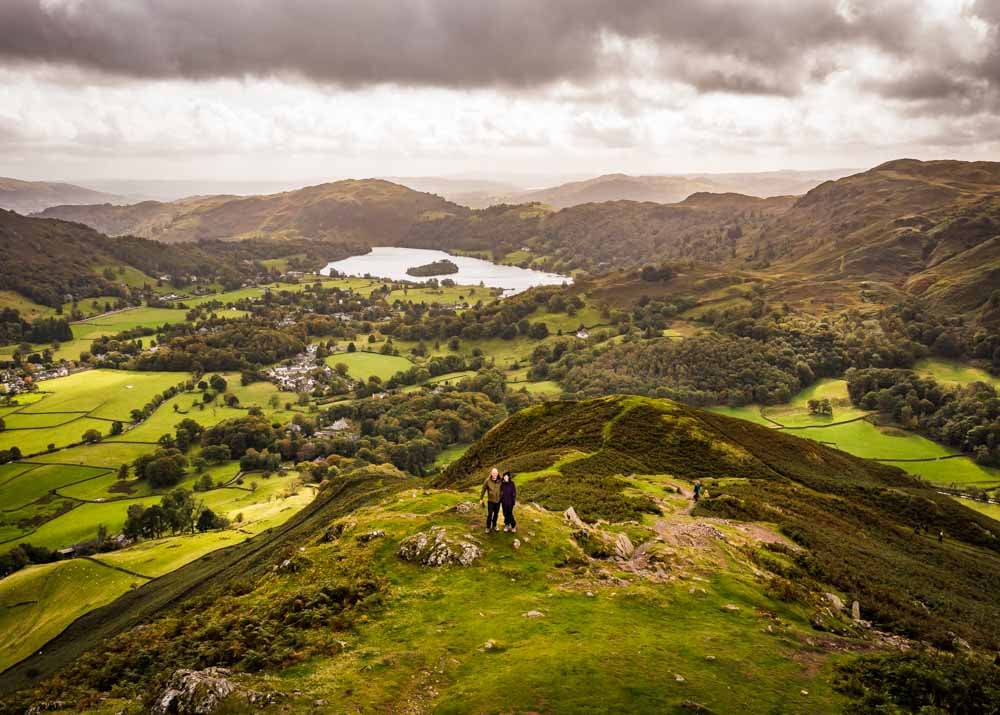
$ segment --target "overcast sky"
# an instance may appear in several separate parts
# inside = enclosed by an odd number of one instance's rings
[[[1000,160],[1000,0],[372,0],[0,0],[0,175],[32,179],[138,178],[307,180],[380,175],[577,175],[861,167],[900,157]]]

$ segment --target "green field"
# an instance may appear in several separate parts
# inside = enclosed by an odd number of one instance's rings
[[[1000,521],[1000,505],[985,503],[967,499],[963,499],[959,502],[967,507],[990,517],[997,521]]]
[[[992,376],[985,370],[967,365],[958,361],[947,360],[938,358],[929,358],[918,361],[912,369],[921,374],[932,377],[940,383],[953,384],[968,384],[974,382],[984,382],[1000,389],[1000,377]]]
[[[298,475],[266,478],[248,476],[243,488],[220,488],[198,494],[198,498],[208,507],[217,513],[235,518],[238,513],[243,513],[244,524],[271,520],[287,508],[298,509],[311,497],[311,491],[298,486]],[[139,503],[147,507],[160,502],[162,495],[149,495],[96,503],[83,503],[71,511],[43,523],[33,531],[18,538],[17,543],[28,542],[34,545],[55,549],[61,548],[94,538],[100,525],[104,525],[111,534],[119,533],[124,525],[128,505]],[[192,473],[182,485],[190,489],[197,478]],[[298,500],[286,503],[284,497],[295,492]],[[256,491],[251,491],[248,484],[252,481],[259,483]]]
[[[822,379],[795,395],[791,401],[785,405],[762,408],[761,413],[771,420],[787,427],[822,426],[854,419],[865,416],[867,412],[854,407],[850,401],[846,380]],[[826,416],[811,414],[808,408],[808,401],[813,400],[829,399],[833,409],[833,416]]]
[[[912,432],[890,427],[880,427],[865,420],[858,420],[867,413],[850,405],[845,380],[824,379],[795,395],[789,403],[776,406],[712,407],[710,411],[774,428],[779,424],[788,427],[789,434],[815,440],[861,457],[883,460],[934,483],[944,485],[972,485],[980,487],[991,487],[1000,483],[1000,471],[979,466],[968,457],[944,459],[939,458],[956,454],[956,450],[948,448]],[[809,414],[807,404],[809,399],[825,399],[831,400],[834,411],[832,418]],[[893,461],[891,460],[929,460],[917,462]],[[846,420],[856,420],[845,424],[839,424]]]
[[[84,480],[91,480],[107,473],[107,469],[92,467],[53,465],[25,465],[29,469],[0,485],[0,511],[6,512],[20,509],[43,497],[50,492]]]
[[[448,447],[441,451],[435,460],[434,466],[437,468],[444,468],[462,456],[469,448],[470,444],[456,444]]]
[[[44,399],[26,407],[19,414],[33,414],[70,411],[86,413],[94,417],[127,421],[133,408],[140,408],[166,389],[185,382],[191,376],[187,373],[169,372],[134,372],[115,370],[89,370],[39,383],[39,391],[48,394]]]
[[[331,366],[341,363],[348,365],[349,376],[357,380],[366,380],[373,375],[385,381],[398,372],[410,369],[414,364],[406,358],[398,356],[384,355],[378,353],[360,352],[352,353],[340,352],[327,358],[326,363]]]
[[[562,388],[556,381],[537,381],[535,382],[530,382],[514,383],[510,385],[512,389],[518,390],[522,388],[535,395],[541,395],[549,397],[559,397],[562,393]]]
[[[38,454],[47,450],[49,444],[54,444],[57,448],[80,442],[84,432],[94,428],[103,435],[109,435],[113,420],[130,423],[130,413],[133,408],[140,408],[168,388],[183,382],[189,377],[187,373],[132,372],[111,370],[90,370],[39,383],[40,399],[5,415],[4,419],[10,429],[0,432],[0,450],[17,446],[25,456]]]
[[[472,306],[479,301],[486,303],[492,302],[495,298],[490,289],[477,286],[462,286],[431,288],[426,287],[405,286],[390,292],[386,299],[390,304],[396,301],[428,304],[455,305],[467,303]]]
[[[74,340],[62,343],[53,353],[55,359],[78,360],[82,352],[89,351],[92,342],[95,338],[114,334],[137,327],[158,327],[164,324],[183,323],[186,318],[186,311],[178,309],[139,307],[101,315],[71,324]],[[10,356],[16,350],[16,346],[0,347],[0,357]],[[49,344],[35,344],[32,349],[39,352],[51,347]],[[104,299],[94,299],[103,307]],[[150,339],[145,337],[144,342],[148,343]],[[90,305],[89,301],[85,301],[86,305]]]
[[[82,445],[36,456],[32,458],[33,462],[57,464],[85,465],[117,469],[120,464],[132,461],[140,455],[150,452],[156,446],[145,443],[134,444],[107,440],[91,445]]]
[[[36,303],[30,299],[15,292],[6,290],[0,290],[0,309],[7,308],[16,309],[25,320],[32,321],[36,318],[53,316],[57,313],[53,308]]]
[[[600,315],[600,310],[590,305],[585,305],[585,307],[579,310],[573,316],[566,313],[553,313],[540,307],[526,317],[531,323],[542,322],[546,324],[550,332],[554,334],[561,330],[563,334],[575,333],[580,326],[593,327],[606,322]]]
[[[767,420],[762,416],[760,407],[755,405],[749,405],[740,407],[716,406],[708,408],[709,411],[730,417],[747,420],[758,424],[770,427],[775,427],[775,425]]]
[[[24,658],[60,632],[71,622],[85,613],[112,601],[142,579],[81,559],[28,567],[0,580],[0,671]]]

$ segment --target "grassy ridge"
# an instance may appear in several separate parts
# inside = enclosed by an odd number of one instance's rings
[[[777,522],[782,531],[816,555],[802,571],[821,576],[873,608],[876,621],[886,628],[946,644],[950,630],[982,645],[1000,643],[995,610],[989,595],[1000,586],[1000,524],[928,489],[897,468],[863,460],[769,428],[664,401],[614,397],[575,403],[551,403],[520,412],[493,430],[444,471],[439,484],[465,486],[481,481],[491,466],[521,466],[526,471],[542,469],[556,461],[558,452],[576,448],[589,455],[558,467],[570,491],[583,474],[666,474],[684,479],[709,479],[711,498],[699,507],[703,514]],[[918,523],[949,535],[943,546],[912,537]],[[594,513],[600,515],[600,501],[592,497]]]

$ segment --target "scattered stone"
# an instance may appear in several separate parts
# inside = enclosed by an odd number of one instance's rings
[[[580,529],[587,529],[586,524],[581,520],[572,506],[570,506],[563,514],[564,518],[575,528]]]
[[[674,678],[676,682],[685,682],[686,680],[683,676],[679,674],[674,674]]]
[[[203,670],[180,669],[175,671],[170,678],[164,691],[157,699],[150,712],[154,715],[166,715],[170,713],[180,715],[208,715],[216,710],[225,699],[238,691],[237,686],[229,680],[230,671],[224,668],[210,667]]]
[[[680,706],[683,709],[692,712],[699,713],[710,714],[714,712],[707,707],[696,702],[688,700],[683,700]]]
[[[803,696],[807,696],[809,695],[809,691],[804,689],[803,688],[800,692],[801,695]]]
[[[722,610],[725,612],[735,613],[740,611],[739,607],[733,604],[727,604],[722,607]]]
[[[466,501],[467,502],[462,502],[456,505],[454,508],[456,512],[462,514],[473,513],[478,510],[478,506],[475,503]]]
[[[312,564],[308,558],[300,556],[293,556],[293,557],[285,559],[278,564],[274,566],[274,571],[284,573],[297,573]]]
[[[521,546],[521,541],[518,539],[514,539],[513,543],[512,541],[512,546],[515,550],[519,550]]]
[[[342,520],[330,525],[324,532],[320,540],[323,543],[334,541],[338,539],[347,531],[354,526],[354,522],[349,520]]]
[[[385,536],[384,530],[375,530],[366,532],[359,534],[356,538],[359,543],[366,543]]]
[[[623,533],[619,533],[615,543],[615,553],[619,558],[628,559],[633,555],[635,548],[628,536]]]
[[[435,527],[426,532],[419,532],[401,542],[397,554],[399,558],[431,567],[439,567],[452,564],[464,566],[469,566],[484,555],[478,544],[467,538],[450,538],[443,527]]]
[[[840,611],[844,610],[845,606],[844,602],[840,597],[833,593],[825,593],[824,595],[826,599],[834,609]]]
[[[498,646],[496,640],[490,639],[484,643],[482,650],[489,651],[497,649]]]
[[[706,655],[705,658],[706,661],[710,661],[711,662],[716,660],[716,656],[712,655]]]
[[[861,621],[861,616],[860,605],[858,600],[854,600],[852,604],[852,610],[851,608],[852,618],[855,621]]]
[[[522,617],[531,619],[544,617],[545,614],[539,611],[535,610],[530,610],[530,611],[523,613]]]
[[[594,597],[594,595],[591,591],[587,591],[586,594],[587,597],[592,598]]]

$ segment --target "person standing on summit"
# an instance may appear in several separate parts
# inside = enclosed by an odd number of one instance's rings
[[[516,486],[513,480],[513,475],[508,471],[502,475],[501,484],[500,499],[505,522],[504,531],[507,532],[516,533],[516,521],[514,515],[514,507],[516,503]]]
[[[484,483],[480,495],[480,502],[481,504],[485,495],[487,498],[486,534],[492,531],[498,531],[497,523],[501,505],[501,483],[498,469],[494,467],[489,476]]]

